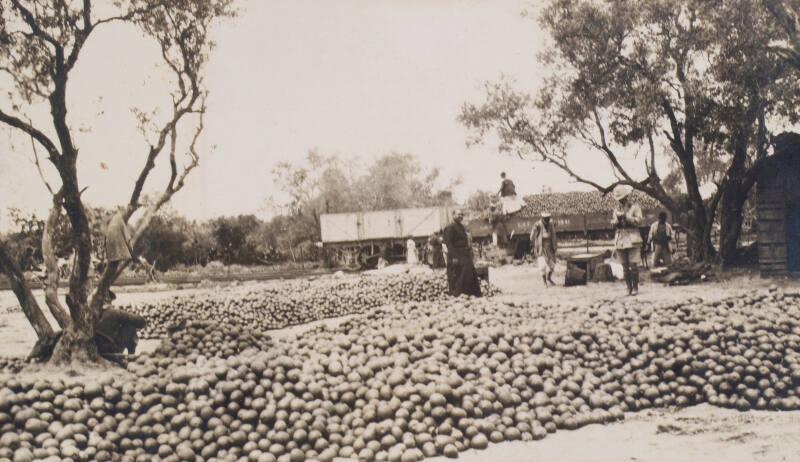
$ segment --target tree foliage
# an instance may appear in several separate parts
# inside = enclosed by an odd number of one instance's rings
[[[234,263],[245,264],[252,263],[253,256],[255,253],[254,242],[247,238],[255,233],[259,227],[259,221],[254,215],[241,215],[236,217],[227,217],[219,218],[213,222],[213,235],[218,246],[218,253],[225,263],[229,265]]]
[[[291,240],[289,247],[305,242],[315,242],[320,240],[320,227],[319,216],[323,213],[337,213],[446,205],[452,205],[452,198],[449,192],[459,182],[453,179],[443,185],[439,169],[424,170],[415,156],[408,154],[391,153],[381,156],[358,174],[353,162],[347,162],[335,155],[323,155],[312,149],[303,163],[282,163],[273,170],[273,176],[276,182],[289,198],[287,202],[275,204],[276,208],[283,211],[281,219],[274,221],[274,225],[280,230],[285,239]]]
[[[42,248],[41,244],[45,226],[45,221],[32,213],[27,213],[15,208],[9,208],[8,213],[15,230],[4,237],[7,246],[7,250],[23,271],[32,271],[43,262]],[[55,255],[60,258],[68,257],[71,252],[69,222],[62,213],[59,218],[57,228],[53,232]]]
[[[496,193],[482,190],[478,190],[471,194],[467,199],[463,207],[473,215],[478,216],[485,215],[492,205],[497,205],[498,201]]]
[[[313,242],[312,238],[299,236],[295,232],[309,230],[309,223],[280,215],[266,221],[251,215],[224,217],[208,220],[190,220],[170,208],[160,211],[152,217],[148,226],[134,247],[136,255],[142,256],[160,271],[164,272],[185,266],[204,266],[211,261],[219,259],[227,264],[251,265],[272,264],[289,259],[293,253],[302,254],[304,260],[314,260],[314,252],[300,252],[298,245],[304,242]],[[15,229],[3,237],[8,254],[23,271],[38,271],[44,262],[41,246],[46,221],[33,214],[27,214],[11,208],[9,214],[15,224]],[[113,214],[113,209],[87,207],[87,212],[91,217],[92,226],[93,262],[105,261],[104,239],[105,225]],[[59,229],[55,233],[56,255],[62,263],[66,260],[66,273],[71,272],[72,254],[68,220],[63,215],[58,222]],[[59,278],[63,280],[64,274],[59,270]]]
[[[778,26],[783,32],[783,36],[776,39],[772,44],[772,50],[786,61],[790,65],[796,69],[800,70],[800,35],[797,34],[800,30],[800,2],[793,0],[762,0],[762,4],[766,7],[775,20]]]
[[[550,33],[552,47],[539,60],[553,72],[537,94],[520,91],[506,81],[487,85],[487,99],[481,104],[465,104],[459,119],[472,130],[471,142],[478,142],[491,133],[498,135],[502,148],[559,167],[574,178],[606,193],[619,184],[627,184],[655,198],[676,215],[688,216],[688,230],[695,243],[695,257],[708,259],[715,254],[709,237],[720,202],[723,233],[729,239],[722,243],[723,255],[735,247],[741,225],[740,211],[754,182],[754,165],[767,154],[769,128],[798,120],[798,76],[771,47],[783,33],[765,6],[748,0],[717,1],[703,0],[649,0],[638,2],[619,0],[550,0],[542,10],[540,25]],[[616,180],[605,184],[575,168],[574,147],[582,143],[608,164]],[[632,174],[630,152],[644,152],[645,175],[639,178]],[[666,155],[674,171],[658,173],[656,159]],[[710,198],[703,198],[702,189],[710,186],[714,191]],[[676,191],[688,197],[685,203],[675,198]]]

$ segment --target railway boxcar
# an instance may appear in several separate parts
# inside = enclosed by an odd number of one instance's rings
[[[428,237],[443,228],[450,222],[454,208],[448,207],[430,207],[426,208],[411,208],[350,213],[324,214],[320,215],[320,227],[322,246],[336,263],[348,265],[373,266],[382,253],[389,261],[405,259],[406,241],[410,238],[414,240],[419,250],[424,250]]]

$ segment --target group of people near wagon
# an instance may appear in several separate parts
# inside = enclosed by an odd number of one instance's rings
[[[674,230],[667,220],[666,212],[659,213],[658,220],[651,224],[647,233],[643,235],[640,231],[645,224],[641,207],[632,197],[633,188],[627,185],[619,185],[611,193],[616,202],[611,223],[615,230],[614,243],[614,256],[622,268],[623,277],[629,295],[638,295],[640,278],[639,269],[640,261],[646,262],[646,256],[643,250],[645,245],[653,247],[653,267],[670,266],[675,236]],[[455,214],[453,222],[444,230],[442,240],[447,249],[459,249],[454,252],[448,252],[446,260],[450,293],[455,295],[466,294],[474,295],[481,293],[472,258],[471,240],[463,224],[463,211]],[[554,285],[553,276],[557,260],[558,240],[555,223],[550,212],[541,212],[540,218],[533,226],[530,233],[531,254],[537,260],[544,286]],[[503,172],[500,191],[501,209],[493,207],[489,219],[493,227],[493,243],[503,246],[508,234],[504,230],[504,223],[509,214],[519,210],[520,199],[516,195],[514,183]]]
[[[667,220],[668,216],[664,211],[660,213],[656,222],[645,228],[643,211],[632,197],[633,188],[627,185],[618,185],[611,193],[616,202],[611,222],[615,230],[613,253],[622,270],[622,274],[629,295],[638,295],[640,278],[639,270],[640,264],[647,265],[645,246],[653,246],[653,267],[670,266],[675,236],[674,230]],[[442,232],[437,232],[428,239],[425,259],[432,268],[447,268],[448,286],[450,294],[457,296],[463,294],[480,296],[480,286],[473,260],[471,238],[463,223],[464,213],[460,209],[454,213],[453,221]],[[556,285],[553,276],[557,261],[558,239],[555,221],[549,211],[543,211],[530,232],[531,255],[536,259],[544,286]],[[509,217],[521,209],[524,203],[517,195],[514,183],[503,171],[501,175],[501,185],[498,192],[499,206],[491,205],[488,220],[492,227],[492,238],[494,246],[505,247],[510,239],[505,225]],[[420,262],[416,242],[410,237],[407,242],[407,262],[414,265]]]

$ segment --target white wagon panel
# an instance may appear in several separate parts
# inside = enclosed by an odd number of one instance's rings
[[[350,242],[359,240],[359,218],[357,213],[343,213],[341,214],[324,214],[320,216],[321,235],[323,242]]]

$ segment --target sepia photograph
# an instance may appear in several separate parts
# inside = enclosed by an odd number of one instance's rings
[[[0,0],[0,462],[445,462],[800,462],[800,0]]]

